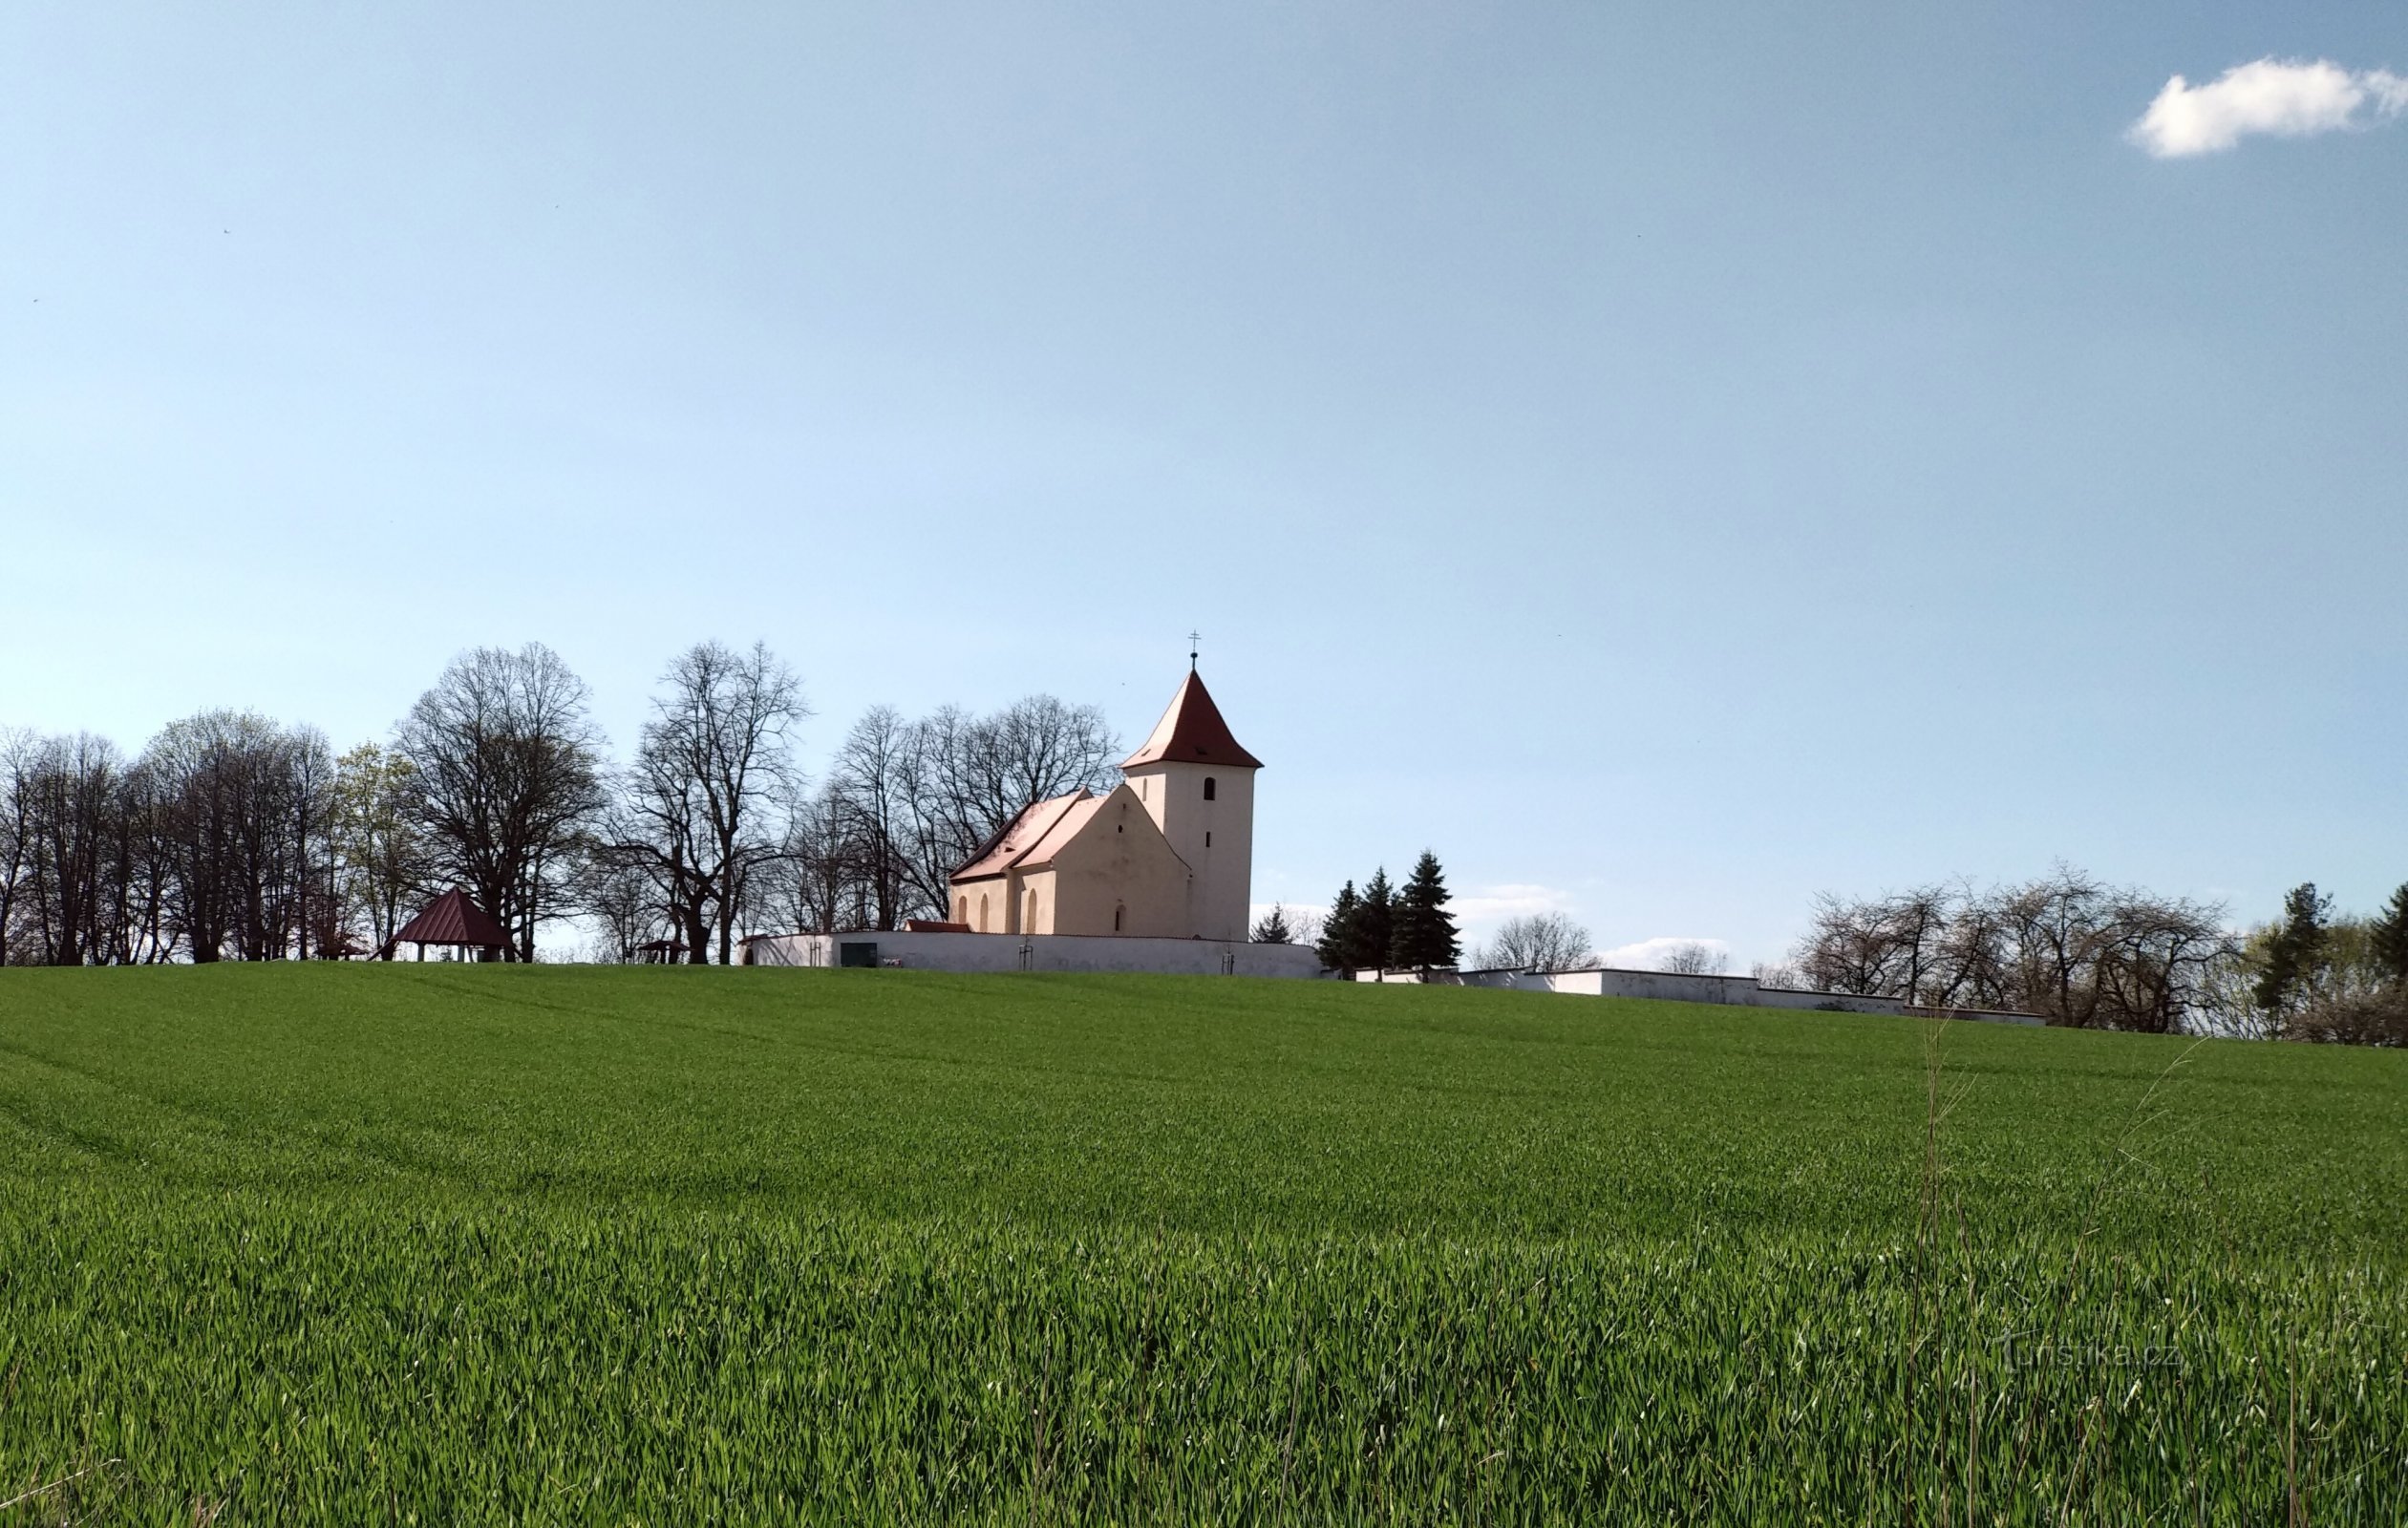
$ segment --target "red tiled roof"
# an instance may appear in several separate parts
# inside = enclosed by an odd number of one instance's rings
[[[1121,764],[1124,770],[1158,762],[1186,762],[1253,769],[1262,768],[1261,761],[1238,744],[1198,674],[1191,670],[1170,706],[1143,745]]]
[[[464,889],[456,887],[437,898],[394,935],[394,943],[449,944],[483,948],[507,948],[512,943],[507,933],[470,900]]]
[[[1060,851],[1084,829],[1110,797],[1090,796],[1074,804],[1055,818],[1050,828],[1023,854],[1018,862],[1021,866],[1034,867],[1049,864]]]
[[[948,879],[955,881],[973,880],[1002,875],[1034,847],[1063,816],[1078,803],[1092,798],[1083,788],[1075,794],[1031,804]]]

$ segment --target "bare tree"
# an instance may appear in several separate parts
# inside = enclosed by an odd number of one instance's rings
[[[2285,1024],[2283,1038],[2322,1043],[2351,1044],[2393,1048],[2408,1047],[2408,993],[2393,987],[2379,989],[2337,991],[2319,994]]]
[[[109,817],[104,841],[108,859],[99,875],[103,898],[97,943],[90,959],[106,964],[159,964],[174,959],[179,951],[178,936],[169,917],[169,870],[167,847],[159,830],[158,796],[138,767],[122,770],[110,798]]]
[[[2001,892],[1996,899],[1998,919],[2009,948],[2007,990],[2016,1002],[2070,1027],[2092,1027],[2098,1019],[2099,989],[2090,977],[2110,898],[2109,888],[2085,873],[2060,863],[2049,877]]]
[[[989,717],[977,718],[950,706],[913,725],[911,746],[899,762],[909,807],[910,889],[915,911],[945,913],[950,876],[1032,803],[1086,789],[1106,790],[1118,781],[1120,746],[1097,707],[1070,705],[1046,694],[1025,698]]]
[[[1477,967],[1494,969],[1516,968],[1544,973],[1582,968],[1596,961],[1589,931],[1560,912],[1547,912],[1509,918],[1475,958]]]
[[[893,707],[876,706],[850,729],[831,766],[828,787],[816,826],[815,844],[821,857],[814,874],[825,882],[840,865],[844,879],[858,888],[856,924],[878,929],[894,929],[913,905],[913,836],[928,814],[916,811],[911,790],[926,779],[914,755],[920,744],[911,726]],[[831,921],[839,916],[833,896],[827,902]]]
[[[481,647],[458,657],[397,727],[394,751],[408,762],[406,814],[424,836],[432,877],[463,883],[512,937],[511,957],[531,962],[540,925],[567,912],[566,890],[604,802],[597,732],[587,717],[588,690],[547,647],[532,643],[517,651]]]
[[[207,711],[169,725],[146,748],[134,773],[157,849],[167,923],[194,961],[281,959],[309,953],[309,901],[329,878],[327,832],[332,798],[333,763],[322,733],[309,727],[287,730],[252,712]]]
[[[666,692],[654,698],[652,719],[644,725],[611,846],[618,855],[647,858],[693,963],[708,961],[714,942],[721,965],[733,959],[734,930],[758,868],[785,853],[787,814],[798,783],[791,758],[791,731],[808,714],[796,675],[758,642],[745,654],[707,641],[681,653],[662,678]]]
[[[871,918],[865,880],[858,871],[863,857],[853,841],[854,822],[832,790],[823,790],[800,803],[790,821],[787,857],[783,860],[773,908],[795,928],[811,932],[832,932],[841,928],[861,926]]]
[[[432,889],[432,875],[422,833],[410,812],[412,766],[406,757],[371,742],[347,751],[337,761],[330,793],[330,832],[336,872],[337,928],[347,924],[352,908],[366,920],[369,945],[381,959],[392,959],[394,937],[401,924],[405,907],[414,897]]]
[[[11,811],[20,865],[13,901],[17,928],[9,958],[22,963],[69,966],[108,961],[113,951],[108,917],[114,901],[110,873],[118,860],[124,822],[125,766],[116,748],[105,739],[82,732],[72,737],[50,737],[24,746],[11,764]]]
[[[2095,941],[2091,982],[2100,996],[2092,1008],[2092,1022],[2118,1029],[2167,1034],[2181,1031],[2211,969],[2232,949],[2232,937],[2222,925],[2222,909],[2126,889],[2116,894]]]
[[[157,832],[165,864],[170,921],[194,963],[220,961],[232,942],[241,890],[235,869],[239,818],[251,810],[247,778],[253,749],[265,740],[266,725],[254,716],[219,711],[170,723],[149,745],[138,765],[155,803]]]
[[[1688,975],[1721,975],[1727,970],[1728,959],[1726,954],[1701,943],[1691,942],[1676,944],[1662,957],[1660,968],[1667,973]]]
[[[31,732],[0,727],[0,967],[11,964],[11,939],[21,897],[30,882],[32,780],[41,741]]]
[[[907,826],[909,904],[918,910],[947,917],[950,876],[1006,826],[1020,806],[997,818],[970,784],[981,774],[970,761],[979,751],[976,719],[956,707],[947,706],[911,725],[908,747],[899,760],[909,818]]]
[[[2282,1026],[2279,1016],[2268,1013],[2257,1004],[2255,988],[2260,972],[2248,948],[2249,940],[2241,940],[2202,973],[2187,1027],[2197,1032],[2237,1039],[2270,1040],[2281,1037]]]
[[[1003,821],[1030,802],[1055,797],[1082,788],[1108,789],[1118,780],[1121,746],[1096,706],[1073,706],[1048,694],[1037,694],[1013,703],[980,724],[975,732],[981,746],[971,756],[972,775],[984,803]]]
[[[300,724],[285,733],[285,806],[288,816],[292,902],[290,915],[297,959],[347,953],[351,941],[342,924],[338,873],[330,833],[336,803],[337,763],[326,734],[313,725]]]
[[[1806,981],[1819,989],[1852,993],[1928,994],[1934,975],[1947,965],[1950,894],[1946,887],[1930,886],[1868,901],[1849,901],[1826,894],[1817,899],[1812,931],[1801,946],[1798,963]]]
[[[1772,990],[1801,990],[1806,987],[1805,980],[1796,966],[1785,963],[1768,963],[1758,962],[1752,966],[1751,975],[1760,987]]]
[[[577,881],[578,904],[600,925],[587,956],[600,963],[626,964],[635,961],[640,946],[666,938],[673,931],[670,909],[659,883],[641,856],[614,853],[607,844],[588,858]]]

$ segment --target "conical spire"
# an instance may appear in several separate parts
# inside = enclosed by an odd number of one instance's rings
[[[1124,770],[1160,762],[1183,762],[1252,769],[1262,768],[1261,762],[1237,742],[1197,672],[1192,669],[1145,743],[1121,764]]]

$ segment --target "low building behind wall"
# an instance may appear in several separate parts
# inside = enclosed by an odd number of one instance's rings
[[[1316,978],[1328,975],[1310,946],[1194,939],[871,930],[846,933],[755,936],[745,941],[744,964],[811,967],[882,967],[970,973],[1037,971],[1112,972]]]
[[[1965,1019],[2019,1025],[2039,1025],[2045,1021],[2034,1014],[1967,1009],[1936,1009],[1911,1005],[1895,998],[1764,987],[1752,976],[1692,974],[1612,968],[1588,969],[1545,973],[1513,969],[1462,971],[1452,970],[1356,972],[1356,981],[1439,984],[1727,1006]]]

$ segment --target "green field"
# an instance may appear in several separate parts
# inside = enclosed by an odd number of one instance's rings
[[[2400,1523],[2408,1506],[2408,1055],[1447,989],[1176,978],[947,977],[922,972],[293,966],[0,974],[0,1499],[23,1521],[1067,1521]]]

